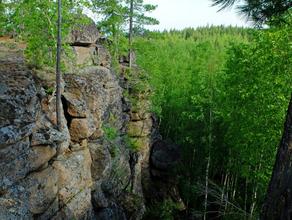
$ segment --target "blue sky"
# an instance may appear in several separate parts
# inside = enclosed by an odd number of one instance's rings
[[[226,9],[222,11],[218,12],[219,7],[211,7],[212,2],[209,0],[145,0],[145,3],[149,3],[154,4],[159,6],[155,11],[150,14],[151,16],[156,18],[160,21],[159,25],[148,27],[149,29],[154,30],[162,30],[166,29],[168,30],[172,28],[178,29],[182,29],[186,27],[197,27],[209,25],[220,25],[245,26],[249,26],[249,25],[244,18],[237,14],[234,8],[230,9]]]

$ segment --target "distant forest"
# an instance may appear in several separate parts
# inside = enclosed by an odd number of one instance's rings
[[[181,31],[153,32],[135,39],[135,46],[138,58],[138,64],[149,73],[149,82],[154,90],[152,98],[153,108],[160,120],[160,130],[164,137],[172,140],[181,146],[183,154],[182,162],[178,172],[180,176],[180,189],[190,215],[201,216],[204,211],[204,202],[207,189],[208,199],[208,206],[207,210],[209,217],[222,216],[226,219],[257,219],[264,199],[273,168],[277,147],[280,141],[286,112],[291,94],[292,70],[291,32],[288,28],[261,30],[226,27],[208,27],[195,29],[190,28]],[[158,213],[163,213],[161,209]]]

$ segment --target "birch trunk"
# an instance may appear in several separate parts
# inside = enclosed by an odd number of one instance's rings
[[[207,159],[207,163],[205,177],[205,193],[204,208],[204,214],[203,219],[206,220],[207,213],[208,199],[209,184],[208,183],[209,175],[210,159],[210,152]]]
[[[132,66],[132,59],[133,61],[132,53],[133,53],[132,49],[132,45],[133,29],[133,14],[134,10],[133,3],[134,5],[134,0],[130,0],[130,9],[129,26],[129,68],[133,67]]]

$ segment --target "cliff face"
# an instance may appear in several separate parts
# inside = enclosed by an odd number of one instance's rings
[[[147,91],[139,92],[132,88],[128,80],[126,63],[120,64],[122,73],[116,74],[110,67],[110,56],[106,49],[99,43],[99,39],[89,29],[84,32],[80,31],[74,32],[71,42],[71,47],[75,55],[75,61],[69,64],[70,73],[63,75],[62,92],[62,132],[58,131],[56,126],[55,103],[55,97],[52,90],[53,86],[52,81],[48,80],[48,73],[43,72],[42,77],[26,67],[23,57],[19,51],[0,46],[0,117],[0,219],[141,219],[145,209],[142,181],[145,186],[150,181],[149,162],[153,120],[151,115],[146,111],[148,103],[147,98],[142,96]],[[128,96],[135,96],[138,101],[138,105],[132,106]]]

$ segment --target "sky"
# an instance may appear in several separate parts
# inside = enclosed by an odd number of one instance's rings
[[[212,3],[211,0],[146,0],[143,2],[158,5],[158,8],[149,15],[156,18],[160,21],[160,25],[150,26],[146,28],[153,30],[167,30],[175,28],[179,30],[188,27],[198,27],[210,25],[227,25],[238,26],[243,27],[250,26],[243,17],[236,13],[236,9],[233,8],[229,9],[225,9],[222,11],[218,12],[219,7],[211,7]]]

